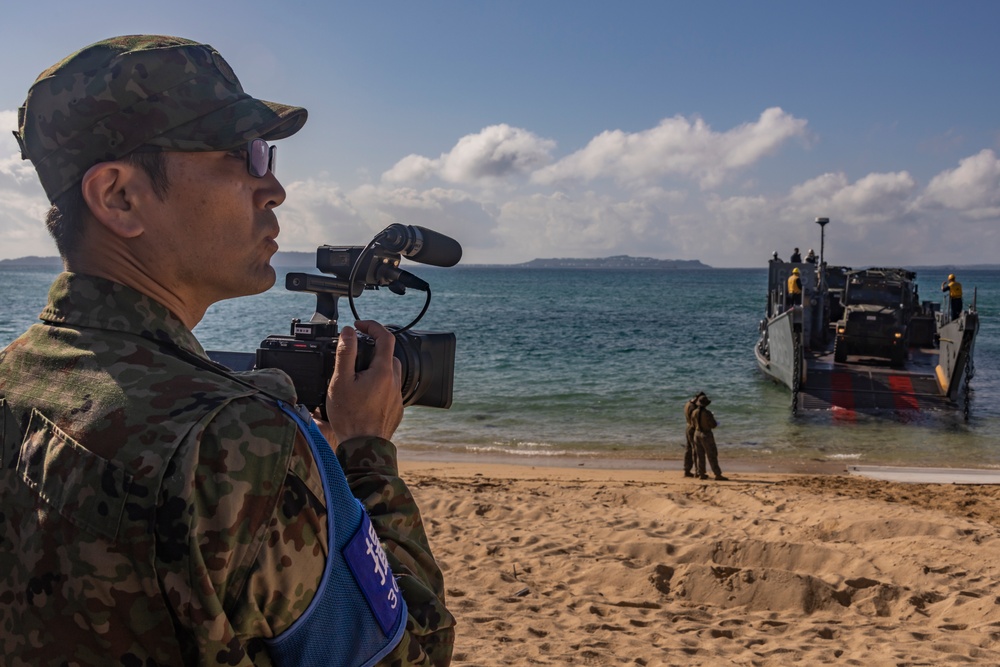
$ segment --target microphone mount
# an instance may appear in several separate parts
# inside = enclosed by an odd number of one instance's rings
[[[292,291],[303,291],[317,294],[317,309],[310,322],[332,324],[335,328],[339,314],[338,298],[347,297],[353,316],[360,320],[354,301],[365,290],[386,287],[394,293],[402,295],[409,289],[425,292],[426,298],[422,309],[415,319],[399,331],[405,331],[418,323],[429,307],[431,296],[430,285],[417,276],[399,267],[402,255],[416,261],[438,266],[453,266],[461,258],[461,246],[453,239],[428,229],[394,223],[378,234],[365,246],[321,246],[317,248],[316,263],[317,269],[333,277],[312,275],[301,273],[289,273],[286,277],[286,288]]]

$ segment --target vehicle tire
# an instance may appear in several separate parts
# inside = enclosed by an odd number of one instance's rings
[[[835,339],[834,350],[834,360],[838,363],[845,363],[847,360],[847,347],[846,342],[839,336]]]

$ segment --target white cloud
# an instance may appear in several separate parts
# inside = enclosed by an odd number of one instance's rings
[[[12,134],[17,127],[17,112],[4,110],[0,112],[0,199],[3,203],[0,214],[0,258],[31,255],[55,255],[55,247],[44,226],[44,218],[49,206],[30,161],[20,159],[20,150]]]
[[[864,224],[899,219],[905,216],[909,201],[916,188],[916,182],[906,171],[894,173],[876,173],[870,174],[847,186],[835,194],[831,201],[831,213],[842,215],[845,220],[853,224]]]
[[[946,208],[959,213],[970,219],[978,220],[1000,217],[1000,160],[992,150],[986,149],[979,153],[961,160],[958,167],[952,170],[943,171],[932,179],[928,185],[921,203],[930,209]]]
[[[840,191],[849,185],[846,175],[842,173],[826,173],[793,187],[788,198],[790,202],[811,206],[815,206],[819,203],[825,205]]]
[[[863,225],[903,218],[908,214],[917,185],[908,172],[892,173],[872,173],[851,184],[844,173],[827,173],[792,188],[784,207],[787,212],[804,219],[809,219],[819,215],[838,219],[848,224]]]
[[[669,208],[679,200],[676,193],[660,190],[649,190],[640,198],[617,197],[589,191],[574,193],[559,191],[548,194],[536,194],[509,199],[501,206],[497,222],[497,236],[502,239],[501,247],[509,254],[525,259],[543,256],[549,257],[596,256],[623,254],[660,257],[676,255],[679,245],[674,235],[665,232],[670,226]]]
[[[321,244],[340,245],[353,245],[366,242],[370,236],[368,228],[360,214],[336,184],[316,179],[311,179],[304,181],[298,181],[285,185],[287,195],[284,203],[276,211],[281,228],[278,240],[281,249],[287,251],[311,251]]]
[[[494,245],[492,231],[495,225],[495,208],[491,202],[459,189],[447,188],[431,188],[422,190],[413,188],[397,188],[381,186],[364,186],[352,192],[352,200],[370,222],[374,223],[372,231],[377,231],[395,222],[429,228],[457,239],[467,248],[488,248]]]
[[[422,225],[457,238],[466,250],[466,262],[504,263],[525,261],[534,257],[630,255],[699,260],[718,266],[753,266],[762,263],[776,248],[783,257],[795,246],[819,249],[819,229],[814,223],[816,216],[827,216],[835,223],[827,232],[827,255],[845,263],[941,263],[944,251],[961,252],[958,239],[990,238],[981,228],[961,235],[938,224],[943,201],[963,211],[979,212],[991,201],[998,160],[989,150],[962,161],[957,170],[940,173],[924,191],[908,171],[870,173],[852,181],[844,172],[824,173],[788,187],[784,194],[746,194],[729,197],[652,185],[597,189],[575,187],[580,184],[570,179],[557,188],[521,183],[519,187],[491,190],[460,184],[450,187],[398,187],[385,183],[342,192],[330,185],[310,184],[312,190],[334,189],[336,207],[324,217],[341,221],[340,226],[329,229],[324,242],[361,244],[381,228],[393,222]],[[299,207],[331,206],[330,200],[315,193]],[[747,148],[733,164],[760,149]],[[355,236],[343,239],[329,235],[350,231]],[[967,186],[977,195],[959,198]]]
[[[424,181],[434,176],[438,170],[440,161],[436,161],[419,155],[411,154],[398,162],[390,169],[383,174],[382,181],[389,183],[400,183]]]
[[[529,131],[503,124],[486,127],[478,133],[463,136],[448,153],[442,154],[437,160],[417,155],[407,156],[382,175],[383,181],[389,183],[401,183],[425,180],[436,176],[447,182],[459,184],[491,183],[501,179],[523,175],[550,162],[555,142],[541,138]]]
[[[278,240],[283,250],[309,251],[320,244],[341,245],[364,245],[380,230],[393,223],[422,226],[456,238],[466,247],[487,247],[493,244],[492,230],[495,225],[495,214],[489,210],[492,205],[461,190],[442,188],[419,189],[378,185],[365,185],[344,192],[337,184],[319,179],[294,182],[286,186],[287,200],[277,211],[282,230]]]
[[[45,227],[44,218],[49,207],[40,186],[36,184],[32,187],[17,188],[0,186],[0,201],[4,202],[0,210],[0,258],[31,255],[44,256],[56,255],[55,246]]]
[[[22,160],[19,146],[11,133],[17,129],[17,111],[0,110],[0,179],[7,181],[12,181],[17,184],[32,183],[38,181],[32,163],[27,160]]]
[[[668,176],[680,176],[697,181],[703,189],[715,188],[732,172],[749,166],[775,151],[790,138],[805,135],[806,121],[787,114],[779,108],[773,107],[764,111],[756,122],[743,124],[726,132],[714,132],[702,118],[689,119],[679,116],[665,119],[655,128],[635,133],[626,133],[620,130],[606,131],[594,138],[586,147],[535,173],[534,181],[541,184],[553,184],[568,180],[582,180],[609,179],[624,185],[644,184]]]

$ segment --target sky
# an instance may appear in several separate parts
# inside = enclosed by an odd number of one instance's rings
[[[288,197],[278,210],[281,250],[310,252],[320,245],[363,245],[390,223],[416,224],[452,236],[464,246],[463,263],[508,264],[539,258],[630,256],[701,261],[715,267],[761,267],[775,250],[786,260],[793,247],[820,250],[819,216],[830,218],[824,237],[825,260],[843,265],[961,265],[1000,262],[1000,1],[746,1],[432,0],[337,1],[177,0],[167,3],[48,0],[4,4],[0,43],[0,259],[57,253],[42,224],[48,204],[29,161],[22,161],[11,133],[28,89],[38,73],[77,49],[109,36],[140,33],[170,34],[209,43],[225,57],[250,95],[307,107],[310,119],[300,133],[279,143],[278,174]]]

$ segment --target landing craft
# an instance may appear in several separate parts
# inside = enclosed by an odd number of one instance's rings
[[[828,410],[848,419],[856,413],[870,413],[962,409],[967,420],[970,408],[970,383],[974,374],[973,353],[979,326],[975,293],[968,308],[952,319],[950,309],[932,301],[920,301],[913,272],[898,268],[873,268],[858,270],[825,264],[822,248],[818,264],[769,261],[767,304],[754,354],[764,375],[792,390],[792,412]],[[788,281],[796,268],[801,285],[801,298],[790,299]],[[822,229],[830,221],[826,218],[816,218]]]

